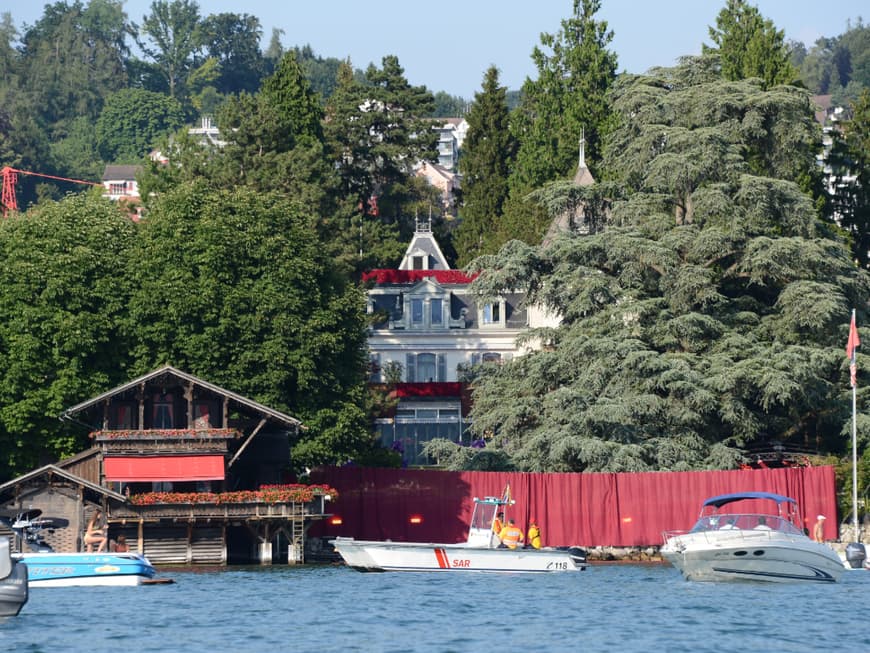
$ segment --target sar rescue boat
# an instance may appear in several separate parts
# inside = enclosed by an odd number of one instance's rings
[[[513,502],[503,498],[488,497],[481,499],[475,497],[473,514],[466,543],[424,543],[356,540],[352,538],[338,537],[330,542],[348,566],[362,572],[407,571],[432,571],[439,572],[460,571],[483,572],[542,573],[583,571],[587,563],[585,550],[579,547],[504,548],[493,532],[493,525],[500,509]]]

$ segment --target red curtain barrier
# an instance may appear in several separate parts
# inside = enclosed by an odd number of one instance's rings
[[[703,500],[715,495],[745,491],[767,491],[790,496],[798,501],[805,526],[811,528],[817,514],[827,515],[825,538],[837,538],[837,520],[834,469],[830,466],[724,471],[636,473],[509,473],[349,468],[323,468],[311,472],[311,482],[328,484],[339,492],[340,499],[328,508],[339,518],[312,525],[311,536],[350,536],[358,539],[453,543],[466,540],[474,497],[501,496],[509,482],[514,505],[506,509],[506,517],[515,519],[524,532],[533,517],[542,528],[544,546],[645,546],[662,544],[662,530],[688,529],[695,523]]]

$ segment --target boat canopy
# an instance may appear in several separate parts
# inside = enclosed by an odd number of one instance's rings
[[[741,500],[760,499],[770,500],[776,502],[778,506],[784,503],[789,503],[796,504],[796,500],[792,498],[777,494],[765,492],[745,492],[739,493],[725,494],[709,498],[703,503],[703,507],[713,506],[719,508],[726,504]]]

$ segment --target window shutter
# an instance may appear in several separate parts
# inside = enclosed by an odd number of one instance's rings
[[[415,382],[416,360],[415,354],[409,353],[406,356],[406,382]]]
[[[479,365],[481,361],[481,357],[479,353],[472,353],[472,365]]]
[[[442,382],[446,382],[446,358],[444,354],[437,354],[437,381]]]

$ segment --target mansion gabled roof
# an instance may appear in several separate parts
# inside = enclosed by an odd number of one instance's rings
[[[399,266],[399,270],[450,270],[450,267],[438,244],[431,230],[431,222],[418,221],[416,227],[414,235]]]

